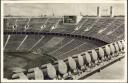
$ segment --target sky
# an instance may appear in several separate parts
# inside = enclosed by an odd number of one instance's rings
[[[2,1],[44,1],[44,0],[2,0]],[[126,1],[126,0],[100,0],[100,1]],[[89,1],[96,1],[96,0],[89,0]],[[72,0],[72,1],[77,1],[77,0]],[[82,1],[82,0],[78,0],[78,1]],[[50,1],[50,0],[47,0],[47,1]],[[68,1],[70,1],[68,0]],[[85,0],[84,0],[85,1]],[[99,1],[99,0],[98,0]]]
[[[110,6],[113,6],[113,11],[114,15],[124,15],[124,4],[122,3],[4,3],[4,15],[16,15],[31,16],[38,16],[42,14],[43,15],[49,15],[47,16],[53,15],[53,11],[55,16],[71,15],[80,15],[80,11],[83,15],[96,15],[97,6],[101,7],[100,8],[101,15],[109,15],[109,12]]]

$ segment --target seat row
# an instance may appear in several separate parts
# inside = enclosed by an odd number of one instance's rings
[[[96,48],[91,50],[89,50],[85,52],[83,52],[79,54],[74,55],[63,60],[59,60],[53,63],[50,63],[43,65],[40,67],[33,68],[26,70],[14,72],[13,76],[12,74],[12,79],[15,80],[21,79],[24,80],[55,80],[53,79],[58,80],[67,80],[78,79],[76,78],[80,76],[80,75],[84,73],[89,72],[94,68],[105,62],[107,62],[119,56],[124,53],[125,43],[124,43],[125,41],[123,40],[122,40],[109,44],[105,45],[101,47]]]

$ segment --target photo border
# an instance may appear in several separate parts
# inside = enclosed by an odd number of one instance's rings
[[[3,59],[4,61],[3,57],[4,59],[3,54],[3,25],[4,11],[3,12],[4,8],[4,4],[7,3],[116,3],[114,4],[119,3],[123,3],[125,7],[125,45],[126,43],[125,50],[126,53],[124,54],[127,55],[127,1],[120,1],[106,0],[107,1],[101,0],[94,0],[96,1],[92,0],[87,1],[89,0],[69,0],[71,1],[67,0],[45,0],[43,1],[1,1],[1,82],[20,82],[18,81],[23,82],[117,82],[115,83],[120,82],[127,82],[127,56],[125,56],[125,62],[124,66],[125,64],[124,68],[125,66],[124,71],[125,71],[124,74],[125,74],[124,79],[120,80],[114,80],[116,79],[112,80],[93,80],[95,79],[91,80],[7,80],[3,79]]]

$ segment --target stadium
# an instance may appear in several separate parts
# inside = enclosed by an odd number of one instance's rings
[[[69,11],[61,15],[56,15],[57,9],[52,9],[48,11],[52,11],[51,15],[47,15],[50,13],[42,14],[38,16],[33,16],[29,13],[30,16],[13,15],[9,14],[4,16],[3,23],[4,23],[3,27],[4,31],[4,41],[3,45],[4,53],[4,79],[15,80],[19,79],[32,80],[74,80],[85,79],[90,76],[105,69],[107,67],[123,59],[125,54],[124,48],[125,46],[125,38],[124,33],[125,27],[124,29],[125,24],[124,15],[114,15],[113,10],[114,12],[114,6],[108,6],[108,8],[101,11],[102,7],[96,5],[95,9],[95,15],[80,13],[84,10],[78,10],[77,9],[78,13],[73,12],[73,14],[69,14]],[[10,8],[10,12],[14,10]],[[115,11],[119,11],[116,8]],[[108,14],[102,14],[103,12]],[[61,11],[58,9],[59,13]],[[77,4],[76,10],[78,6]],[[19,12],[14,12],[17,13]]]

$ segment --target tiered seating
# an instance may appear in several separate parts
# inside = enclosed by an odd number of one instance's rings
[[[65,44],[62,43],[62,47],[58,48],[58,49],[53,51],[52,53],[50,50],[50,54],[55,57],[59,59],[61,59],[65,58],[69,56],[71,56],[77,53],[81,53],[80,52],[88,50],[99,46],[100,46],[104,45],[99,43],[96,44],[96,42],[89,40],[91,41],[84,39],[86,40],[75,39],[71,39],[73,40],[69,40],[71,41]]]
[[[84,43],[86,41],[84,41],[77,39],[72,39],[70,43],[66,45],[62,48],[51,54],[56,57],[61,57],[59,56],[64,57],[60,55],[62,54],[80,45]]]
[[[74,32],[73,34],[83,34],[84,32],[84,30],[87,30],[85,29],[90,28],[94,23],[95,25],[95,23],[97,20],[97,18],[86,18],[85,16],[85,19],[83,23],[81,23],[82,25],[79,29]]]
[[[120,28],[115,29],[112,34],[108,35],[108,38],[110,38],[112,42],[113,41],[117,41],[119,39],[115,37],[119,37],[120,35],[124,35],[123,31],[124,32],[125,32],[124,29],[124,24],[120,26],[118,27]],[[124,37],[121,38],[124,39]]]
[[[81,27],[78,31],[74,32],[74,34],[82,34],[78,32],[84,31],[86,29],[91,26],[92,23],[94,23],[96,21],[96,19],[90,18],[87,19],[87,22],[85,22],[84,26]],[[63,54],[63,52],[61,52],[61,50],[65,52],[67,51],[64,51],[65,49],[68,50],[73,48],[70,48],[70,46],[68,47],[69,49],[66,48],[66,46],[60,50],[55,52],[55,56],[60,55],[60,54]],[[97,26],[100,26],[101,25],[101,27],[107,24],[108,22],[106,24],[103,24],[104,20],[106,22],[106,20],[105,20],[106,18],[101,19],[98,21],[99,24],[95,24],[95,26],[97,25]],[[74,44],[71,41],[73,40],[70,39],[69,41],[68,41],[67,44],[68,42],[71,42],[70,45]],[[107,19],[107,21],[110,21],[111,22],[112,20],[111,19]],[[66,45],[62,43],[62,45],[59,44],[59,46],[63,46],[63,45]],[[67,41],[67,39],[64,40],[62,40],[65,41],[66,40]],[[81,45],[82,43],[78,45]],[[73,45],[75,47],[75,44]],[[88,23],[90,23],[89,25]],[[85,28],[84,26],[86,26]],[[53,53],[52,55],[54,55]],[[83,42],[83,43],[85,43]],[[111,21],[110,20],[111,20]],[[101,21],[101,22],[100,22]],[[90,32],[91,32],[91,31]],[[85,32],[86,33],[86,32]],[[60,48],[61,48],[61,47]],[[87,48],[87,47],[86,47]],[[57,53],[57,54],[56,53]]]
[[[53,50],[56,48],[58,48],[58,45],[59,47],[62,46],[67,43],[71,41],[73,39],[66,38],[65,39],[56,46],[55,46]],[[62,33],[69,33],[70,31],[70,34],[72,30],[73,32],[73,28],[72,27],[68,27],[66,28],[62,28],[64,29],[60,28],[56,29],[55,30],[62,29]],[[87,21],[92,22],[96,19],[92,19]],[[89,25],[88,22],[84,22],[86,23],[83,25],[87,25],[85,24]],[[52,51],[52,50],[53,49],[49,50]],[[54,32],[54,30],[52,31]],[[71,25],[70,24],[70,26],[71,26]],[[62,26],[61,25],[61,27],[62,27]],[[75,29],[75,28],[74,27],[74,29]],[[63,30],[64,30],[64,31],[63,32]],[[76,32],[77,32],[77,31],[76,30]]]
[[[8,35],[3,35],[4,37],[3,36],[3,40],[4,46],[6,41],[7,41]]]
[[[40,35],[30,35],[28,36],[27,34],[26,38],[23,43],[19,49],[20,50],[24,50],[29,51],[30,48],[39,40],[44,36]],[[22,39],[22,41],[23,41],[23,40]]]
[[[7,44],[5,48],[5,51],[11,52],[12,50],[12,52],[16,51],[16,50],[25,37],[25,35],[10,35],[10,37]],[[8,39],[8,35],[6,35],[7,37]],[[6,39],[5,43],[7,41]],[[4,45],[5,45],[5,44],[4,43]]]
[[[27,24],[29,20],[29,18],[17,18],[16,25],[16,30],[14,31],[24,31]]]
[[[122,34],[118,36],[117,39],[117,40],[121,40],[125,38],[124,36],[126,35]]]
[[[48,18],[30,18],[29,24],[28,22],[29,27],[27,31],[40,31],[42,26],[44,25],[44,24],[47,19]]]
[[[49,64],[46,66],[41,67],[28,71],[22,72],[15,76],[14,74],[13,78],[18,78],[19,74],[21,76],[21,80],[23,78],[28,79],[77,79],[77,77],[80,73],[86,71],[90,71],[87,69],[91,68],[100,62],[109,61],[110,60],[111,62],[111,58],[116,57],[115,53],[122,49],[123,49],[122,42],[118,44],[119,43],[113,43],[109,45],[105,46],[99,42],[97,43],[93,41],[87,41],[78,39],[74,39],[65,37],[55,38],[54,36],[32,35],[10,35],[10,38],[4,50],[9,52],[18,51],[16,50],[23,51],[35,51],[42,50],[44,54],[45,53],[57,58],[58,59],[63,59],[69,57],[68,59],[59,61],[54,64]],[[48,31],[55,32],[78,34],[82,34],[83,35],[93,37],[102,40],[106,42],[113,42],[124,38],[124,23],[123,25],[124,20],[120,19],[107,17],[105,18],[97,18],[93,17],[95,18],[83,18],[83,20],[77,25],[64,25],[60,23],[58,24],[56,29],[51,29],[53,25],[55,25],[59,18],[50,18],[46,24],[46,28],[42,29],[41,31],[44,32]],[[43,25],[44,24],[47,19],[48,18],[31,18],[30,20],[27,18],[6,18],[4,22],[5,30],[12,30],[13,32],[13,26],[17,25],[15,26],[18,28],[14,31],[24,31],[23,27],[24,29],[28,24],[28,29],[25,31],[40,31],[42,24]],[[34,67],[42,65],[40,63],[40,62],[42,58],[37,56],[33,55],[31,53],[26,55],[22,54],[27,57],[24,58],[29,58],[33,57],[38,59],[38,61],[33,60],[33,63],[29,63],[28,69]],[[52,44],[52,43],[57,41],[58,40],[57,44],[51,47],[45,46],[48,44]],[[99,48],[92,51],[92,50],[85,53],[83,52],[100,46],[104,46]],[[8,38],[8,35],[4,35],[4,46]],[[75,30],[75,28],[83,23],[84,21],[84,24],[77,30]],[[98,55],[98,60],[99,62],[97,62],[97,57],[94,56]],[[54,70],[51,72],[56,72],[51,74],[50,70]],[[38,77],[39,70],[40,72],[39,78]],[[91,56],[91,61],[88,56]],[[87,31],[86,29],[89,29],[90,27],[91,29]],[[30,73],[27,75],[26,77],[26,73]],[[53,42],[51,40],[54,38]],[[81,56],[82,57],[84,58],[82,60]],[[74,64],[73,66],[70,64]],[[51,41],[51,43],[48,42]],[[112,33],[110,32],[113,31]],[[71,56],[74,55],[76,56]]]
[[[9,31],[13,31],[13,26],[15,25],[16,19],[17,18],[5,18],[3,22],[4,22],[4,30]]]
[[[60,22],[58,23],[57,28],[52,31],[52,32],[59,33],[73,33],[76,27],[81,26],[82,22],[83,24],[84,22],[86,19],[87,18],[82,18],[78,24],[77,25],[71,24],[64,24]]]
[[[88,51],[87,50],[95,48],[99,46],[102,46],[102,43],[101,45],[99,44],[100,45],[93,43],[95,42],[84,42],[84,43],[75,47],[74,48],[67,51],[63,53],[61,54],[63,55],[56,56],[58,55],[54,56],[58,58],[58,59],[62,59],[76,54],[80,53],[84,51]]]
[[[12,79],[19,79],[36,80],[50,80],[48,79],[54,80],[52,79],[60,80],[65,79],[63,80],[74,79],[80,79],[84,76],[86,76],[87,77],[89,73],[96,72],[94,71],[99,71],[109,64],[113,64],[112,63],[119,60],[124,57],[124,40],[121,40],[98,48],[97,48],[84,52],[83,52],[79,54],[71,56],[73,57],[69,57],[66,59],[62,60],[58,60],[58,61],[51,64],[52,63],[50,63],[43,65],[40,67],[33,68],[25,71],[21,71],[12,75]]]
[[[75,29],[74,25],[65,25],[59,24],[56,29],[55,29],[51,30],[51,29],[51,27],[60,19],[58,18],[51,18],[49,19],[45,29],[43,30],[45,31],[49,31],[50,29],[52,32],[55,32],[69,33],[74,32],[71,34],[82,34],[86,36],[94,37],[108,42],[116,41],[117,40],[113,40],[111,39],[115,39],[116,35],[116,32],[117,30],[120,36],[120,32],[121,34],[124,28],[120,28],[115,31],[115,37],[113,34],[109,35],[105,35],[108,34],[106,33],[112,30],[113,28],[113,30],[117,27],[121,25],[123,21],[122,18],[120,21],[120,19],[105,17],[101,18],[98,19],[100,20],[96,20],[99,18],[84,18],[82,19],[81,23],[77,24],[80,25],[84,22],[83,26],[81,26],[81,28],[75,31]],[[48,19],[44,18],[31,18],[29,23],[28,21],[28,23],[29,27],[27,31],[38,31],[42,28],[39,27],[43,25],[43,23]],[[32,44],[33,45],[42,38],[41,36],[36,38],[37,39],[33,38],[35,36],[32,36],[28,37],[30,36],[26,37],[26,39],[23,43],[22,49],[23,51],[25,45],[27,50],[28,49],[31,48]],[[17,20],[16,23],[18,27],[20,27],[18,30],[21,30],[22,26],[23,25],[25,25],[25,22],[29,20],[26,18],[10,18],[10,20],[12,19]],[[15,36],[11,37],[9,41],[10,42],[11,42],[10,40],[14,40],[14,39],[18,41],[15,44],[15,48],[11,50],[17,49],[16,48],[20,45],[17,45],[22,43],[22,42],[25,38],[25,36]],[[47,50],[47,52],[49,52],[55,50],[61,46],[62,46],[67,43],[70,42],[71,42],[72,39],[64,38],[61,42],[52,49],[52,48]],[[38,46],[41,47],[42,43],[43,40],[34,48],[37,48]],[[90,31],[85,31],[85,32],[83,31],[90,27],[94,27],[89,30]],[[104,26],[106,28],[103,32],[99,33],[99,31],[103,29]],[[50,38],[48,38],[48,39],[44,37],[43,39],[45,39],[50,40]],[[34,28],[35,25],[38,28]],[[10,46],[6,45],[10,48],[12,44]],[[123,26],[124,25],[120,26],[123,27]],[[28,41],[30,43],[27,43]],[[44,41],[43,45],[45,43]],[[17,38],[12,38],[15,37]],[[9,19],[8,20],[9,22]],[[111,36],[112,35],[114,36]],[[26,45],[27,44],[27,47]]]
[[[54,48],[49,50],[51,52],[52,50],[59,48],[61,46],[65,45],[66,43],[71,42],[73,40],[69,38],[65,38],[62,42],[59,43],[57,46],[54,47]],[[63,29],[62,28],[55,29],[56,30],[55,33],[58,29],[62,29],[62,33],[72,33],[74,31],[75,28],[73,29],[73,27],[68,27],[66,26],[67,28],[64,27]],[[85,25],[89,27],[89,26],[92,26],[90,25],[91,23],[95,21],[95,19],[92,19],[92,18],[88,20],[88,22],[85,22],[84,27]],[[71,26],[71,25],[68,25],[68,26]],[[77,33],[77,30],[76,33]],[[75,32],[74,32],[75,35]],[[61,27],[63,27],[61,26]],[[83,28],[81,27],[81,28]],[[53,31],[54,32],[54,30]],[[79,30],[78,31],[79,32]],[[90,24],[89,23],[90,23]],[[58,25],[59,26],[59,25]],[[80,29],[81,30],[81,29]],[[74,41],[74,40],[73,41]],[[51,53],[50,54],[51,54]]]
[[[50,54],[54,54],[52,53],[58,50],[59,49],[63,47],[60,47],[66,44],[68,44],[68,42],[71,43],[68,41],[74,41],[70,38],[64,38],[62,41],[55,46],[53,48],[49,49],[48,53]]]
[[[60,18],[49,18],[49,19],[46,24],[46,28],[42,31],[49,31],[47,32],[52,31],[52,26],[54,26]]]
[[[33,45],[33,49],[32,46],[31,47],[32,49],[31,50],[33,50],[41,49],[46,52],[46,50],[47,49],[43,48],[43,44],[44,46],[49,40],[53,38],[53,36],[42,36],[41,39],[42,37],[41,41],[40,39],[35,43],[38,43],[34,45],[36,46]],[[39,44],[38,42],[39,40]]]
[[[90,30],[86,31],[85,31],[84,35],[92,37],[90,36],[92,36],[96,34],[97,34],[97,32],[101,29],[102,29],[114,20],[111,18],[99,18],[99,20],[94,24]]]
[[[124,23],[123,23],[124,21],[123,20],[120,20],[115,18],[114,21],[112,21],[112,24],[109,25],[105,27],[106,29],[102,33],[97,33],[97,34],[93,35],[90,34],[89,36],[91,36],[102,40],[107,42],[110,42],[110,43],[113,42],[119,38],[117,38],[118,37],[117,35],[121,35],[121,34],[124,34]],[[120,31],[117,34],[116,31]],[[96,30],[97,32],[98,30]],[[97,28],[94,28],[97,29]],[[103,35],[101,36],[101,35]],[[114,36],[113,36],[114,35]],[[110,36],[111,36],[111,37]],[[117,38],[117,39],[116,38]]]
[[[64,24],[58,24],[56,29],[55,29],[51,32],[60,33],[72,33],[74,31],[75,27],[75,25],[70,25],[66,24],[68,25]]]

